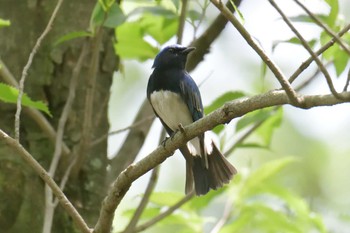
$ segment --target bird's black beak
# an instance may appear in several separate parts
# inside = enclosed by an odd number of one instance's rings
[[[185,49],[181,51],[181,53],[186,55],[190,53],[192,51],[196,49],[195,47],[189,47],[185,48]]]

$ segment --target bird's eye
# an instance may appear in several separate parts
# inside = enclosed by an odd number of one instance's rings
[[[175,50],[172,48],[170,48],[169,51],[170,53],[174,53]]]

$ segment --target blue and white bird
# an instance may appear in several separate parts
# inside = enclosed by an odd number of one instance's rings
[[[185,69],[188,54],[196,48],[192,47],[185,47],[178,45],[172,45],[164,48],[156,57],[153,66],[154,70],[149,79],[147,90],[147,97],[155,113],[160,120],[170,136],[179,129],[179,125],[186,126],[203,117],[203,109],[201,97],[198,87],[194,81]],[[197,195],[204,195],[211,189],[216,189],[223,186],[225,183],[229,183],[236,171],[236,170],[226,159],[217,148],[213,142],[209,143],[205,143],[205,134],[201,135],[193,139],[180,149],[186,161],[186,182],[185,193],[191,192],[194,188]]]

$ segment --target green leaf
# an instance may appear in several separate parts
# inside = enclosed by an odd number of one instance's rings
[[[231,101],[236,99],[241,98],[246,96],[246,94],[240,91],[230,91],[223,94],[217,98],[208,106],[204,109],[205,114],[208,114],[213,111],[224,105],[226,102]]]
[[[105,12],[100,2],[97,2],[93,10],[90,21],[90,26],[92,29],[97,26],[101,25],[105,18]]]
[[[17,103],[17,100],[19,92],[18,89],[3,83],[0,83],[0,100],[7,103],[13,103],[13,104]],[[39,110],[44,112],[48,115],[52,117],[52,116],[46,104],[45,104],[41,101],[33,101],[24,93],[22,97],[22,105],[27,107],[31,107]]]
[[[339,47],[339,51],[337,53],[335,57],[334,55],[334,64],[337,76],[339,77],[344,71],[347,66],[348,63],[350,58],[348,54]]]
[[[264,145],[257,143],[243,143],[241,144],[237,144],[237,148],[256,148],[267,149],[269,148],[265,145]]]
[[[116,34],[117,42],[115,46],[116,51],[119,56],[124,59],[138,59],[142,61],[150,58],[154,58],[158,53],[158,49],[154,47],[147,42],[143,40],[144,32],[140,24],[136,22],[128,22],[119,26],[116,30]]]
[[[149,199],[151,203],[161,206],[171,206],[173,205],[182,199],[185,196],[181,193],[169,192],[153,192]]]
[[[123,23],[126,19],[126,18],[120,7],[117,3],[115,3],[108,8],[108,12],[104,9],[99,0],[99,2],[97,2],[93,10],[93,11],[90,22],[91,27],[94,28],[103,24],[103,26],[110,28],[115,28]]]
[[[64,35],[59,38],[54,42],[54,46],[56,46],[63,43],[64,42],[72,40],[78,38],[86,37],[90,37],[93,36],[91,32],[83,31],[76,31]]]
[[[156,207],[147,207],[142,213],[140,219],[145,220],[150,219],[160,214],[160,208]],[[122,215],[125,217],[130,218],[133,216],[136,210],[136,208],[134,209],[130,209],[123,211]]]
[[[238,132],[242,130],[248,126],[255,123],[262,122],[266,120],[270,117],[271,117],[273,113],[271,109],[269,108],[267,109],[263,109],[252,112],[247,114],[240,119],[237,123],[236,128],[236,132]]]
[[[224,187],[214,191],[210,191],[210,192],[203,196],[199,196],[192,199],[187,205],[192,209],[197,211],[202,209],[208,206],[210,202],[223,193],[228,189],[227,186],[224,186]]]
[[[104,26],[110,28],[115,28],[123,23],[126,19],[126,18],[120,7],[116,2],[115,4],[111,5],[111,6],[107,14],[107,17],[103,25]]]
[[[335,25],[336,21],[338,17],[339,11],[339,4],[338,0],[325,0],[328,4],[330,7],[330,11],[326,20],[327,24],[333,29]]]
[[[7,27],[11,25],[11,24],[10,20],[5,20],[0,18],[0,28],[5,27]]]
[[[174,213],[168,216],[164,219],[158,223],[159,228],[158,226],[159,231],[157,232],[173,232],[176,228],[176,232],[183,233],[187,233],[191,232],[195,233],[199,233],[203,232],[203,218],[200,217],[196,215],[189,215],[185,212],[174,212]]]
[[[163,44],[173,37],[176,34],[178,26],[178,22],[177,17],[172,17],[172,18],[154,15],[153,15],[148,14],[144,15],[140,21],[141,26],[143,29],[145,34],[147,34],[153,37],[159,44]]]
[[[98,0],[99,5],[100,4],[104,11],[108,12],[115,1],[116,0]]]
[[[233,7],[235,11],[238,15],[241,20],[241,23],[244,24],[244,19],[243,15],[236,5],[235,4],[233,0],[230,0],[230,2]]]
[[[272,115],[267,119],[265,121],[257,130],[256,132],[258,136],[260,136],[261,139],[263,139],[264,144],[267,148],[271,143],[271,142],[274,130],[279,127],[280,127],[283,117],[283,109],[281,106],[277,111],[273,111],[273,115]]]
[[[176,18],[178,17],[176,13],[170,10],[165,8],[162,6],[147,6],[145,7],[138,7],[132,11],[128,14],[128,18],[135,15],[142,15],[149,14],[155,16],[160,16],[170,18]]]
[[[187,13],[189,19],[193,22],[199,20],[200,20],[200,19],[202,15],[202,13],[192,9],[193,10],[189,10]]]
[[[260,185],[263,185],[266,181],[274,176],[276,176],[278,172],[279,172],[288,165],[296,161],[296,159],[292,157],[288,157],[281,159],[272,161],[265,164],[250,174],[245,183],[241,191],[241,197],[247,196],[252,194],[257,193],[258,190]]]
[[[206,114],[208,114],[213,111],[224,105],[226,102],[234,100],[246,96],[246,94],[242,92],[238,91],[230,91],[223,94],[216,99],[208,106],[204,108],[205,115]],[[219,134],[224,128],[224,126],[222,125],[217,125],[212,131],[217,134]]]
[[[274,51],[277,46],[278,45],[282,43],[288,43],[297,45],[301,45],[301,44],[300,40],[296,37],[293,37],[287,40],[283,40],[274,42],[272,48]],[[309,46],[312,48],[313,47],[314,47],[317,42],[317,40],[316,39],[312,39],[308,41],[307,41]]]

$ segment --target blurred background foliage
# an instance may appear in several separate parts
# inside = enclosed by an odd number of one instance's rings
[[[346,179],[350,174],[348,169],[350,148],[346,142],[349,125],[346,120],[350,113],[347,106],[315,110],[297,110],[291,107],[282,107],[260,110],[249,114],[225,126],[220,126],[214,129],[224,151],[229,151],[230,160],[238,169],[239,173],[226,189],[213,192],[206,196],[195,198],[183,205],[171,215],[145,232],[157,232],[172,231],[175,227],[179,232],[348,232],[350,228],[348,206],[349,184]],[[179,0],[167,1],[125,1],[121,7],[126,17],[124,22],[116,29],[117,40],[115,46],[116,52],[121,56],[123,73],[116,74],[112,93],[110,113],[113,131],[131,123],[131,119],[120,119],[120,109],[124,106],[135,106],[135,109],[128,109],[125,115],[130,116],[135,114],[145,95],[145,87],[151,70],[152,60],[162,46],[175,42],[180,4]],[[211,51],[193,72],[192,76],[200,86],[207,114],[232,99],[253,95],[278,87],[272,75],[229,24],[221,36],[211,47]],[[282,29],[283,23],[267,3],[254,4],[243,1],[239,8],[241,16],[237,16],[288,76],[309,56],[303,50],[299,42],[287,28]],[[182,198],[184,164],[180,155],[177,154],[162,164],[158,185],[147,209],[141,217],[141,224],[158,215],[166,208],[173,205]],[[207,1],[189,1],[189,8],[185,26],[184,45],[188,44],[211,23],[216,11]],[[339,31],[349,20],[344,13],[350,9],[347,1],[313,1],[310,8],[326,24],[335,31]],[[305,33],[309,43],[315,49],[325,44],[331,38],[316,26],[308,16],[290,3],[279,3],[297,26]],[[336,44],[322,56],[323,61],[330,62],[332,75],[343,83],[348,69],[349,56]],[[142,195],[148,175],[134,184],[122,208],[117,211],[117,219],[124,218],[126,224],[133,213]],[[157,144],[160,126],[155,122],[140,156],[146,156]],[[322,79],[318,75],[312,83],[300,91],[303,93],[324,93],[327,89]],[[304,80],[313,75],[317,67],[311,66],[299,79]],[[257,129],[242,142],[235,144],[238,139],[258,124]],[[122,134],[110,137],[111,144],[124,139]],[[110,146],[110,154],[118,150],[118,146]],[[350,44],[349,32],[342,38]],[[216,226],[219,220],[224,220],[223,227]],[[124,229],[118,223],[116,230]],[[297,85],[303,81],[296,80]]]
[[[348,103],[341,106],[318,108],[305,111],[288,106],[265,109],[253,112],[224,126],[218,126],[213,131],[222,148],[239,172],[229,186],[217,191],[212,191],[206,196],[192,198],[167,217],[145,232],[200,232],[336,232],[350,232],[350,181],[349,158],[350,148],[348,141],[350,126],[348,122],[350,115]],[[99,24],[115,30],[114,50],[121,59],[119,73],[115,73],[109,106],[111,131],[129,126],[145,97],[146,87],[153,59],[163,46],[175,43],[181,8],[181,0],[144,0],[140,1],[124,0],[120,5],[110,0],[98,0],[91,17],[90,30],[71,32],[56,39],[55,47],[74,39],[94,35],[94,31]],[[221,36],[212,44],[210,52],[191,74],[200,87],[206,113],[210,113],[228,101],[261,93],[279,87],[274,77],[232,26],[227,25]],[[236,15],[288,77],[308,56],[298,41],[266,1],[243,1]],[[146,223],[183,198],[183,192],[185,168],[183,158],[177,153],[161,165],[157,186],[146,209],[141,216],[140,224]],[[188,5],[183,42],[186,46],[209,25],[218,12],[207,0],[190,0]],[[346,0],[314,0],[307,2],[307,6],[330,28],[336,32],[349,22],[350,3]],[[331,37],[321,29],[291,1],[278,1],[278,3],[307,39],[309,44],[316,49],[328,42]],[[134,183],[116,214],[115,232],[121,231],[132,217],[149,179],[149,173]],[[336,43],[321,56],[335,80],[337,88],[344,84],[349,68],[349,55]],[[161,127],[159,122],[155,122],[139,155],[139,159],[145,156],[157,146]],[[310,84],[300,91],[306,94],[328,94],[328,88],[321,75],[316,75]],[[109,155],[113,156],[120,147],[126,135],[125,131],[109,137]],[[311,65],[296,81],[296,85],[313,76],[318,67]],[[0,86],[5,90],[0,93],[0,99],[5,101],[8,96],[17,95],[4,86]],[[33,102],[28,98],[27,105],[50,113],[37,102]],[[10,22],[0,18],[0,28],[10,26]],[[343,40],[350,44],[350,34],[346,33]]]

